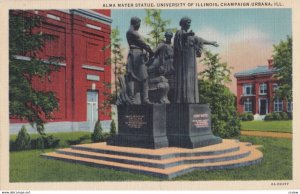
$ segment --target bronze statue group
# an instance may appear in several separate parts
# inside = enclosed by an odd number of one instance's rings
[[[157,103],[161,104],[176,103],[199,103],[198,87],[197,68],[196,58],[201,56],[203,45],[208,45],[219,46],[215,41],[208,41],[196,36],[192,30],[189,30],[191,23],[191,19],[187,17],[183,17],[179,23],[181,29],[176,32],[174,39],[174,47],[172,43],[173,34],[170,30],[165,32],[165,41],[159,44],[153,51],[150,46],[146,43],[138,32],[141,24],[141,19],[137,17],[132,17],[130,21],[130,27],[126,34],[129,47],[126,70],[126,75],[119,77],[121,90],[117,100],[117,105],[128,104],[150,104]]]

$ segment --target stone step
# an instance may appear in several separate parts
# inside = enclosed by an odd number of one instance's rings
[[[51,159],[61,160],[71,162],[78,164],[82,164],[95,167],[101,167],[131,172],[135,173],[139,173],[153,176],[157,176],[163,178],[173,178],[180,175],[190,172],[194,170],[210,170],[221,169],[232,168],[250,165],[255,164],[261,161],[263,156],[261,152],[257,150],[255,146],[251,146],[251,152],[248,156],[241,158],[233,160],[216,162],[208,163],[203,163],[185,164],[178,166],[171,167],[166,169],[162,169],[137,165],[120,163],[89,158],[86,158],[75,156],[58,153],[55,152],[42,154],[42,156]]]
[[[168,178],[174,178],[181,175],[191,172],[195,170],[213,170],[228,169],[235,168],[257,164],[261,162],[263,158],[263,154],[258,150],[257,149],[253,149],[250,155],[246,157],[235,160],[225,161],[213,163],[192,164],[188,165],[184,165],[179,169],[166,169],[166,173],[168,174]]]
[[[104,142],[105,143],[97,143],[80,145],[76,145],[71,147],[72,149],[92,152],[99,153],[115,155],[133,157],[144,158],[158,160],[179,157],[205,156],[213,155],[217,155],[232,152],[238,151],[241,143],[242,144],[252,145],[248,143],[244,143],[234,140],[224,139],[222,143],[209,146],[192,149],[183,148],[171,147],[156,149],[135,148],[131,147],[114,146],[108,145]]]
[[[225,153],[216,155],[196,156],[186,156],[170,158],[159,160],[127,156],[98,153],[80,150],[76,150],[71,148],[64,149],[60,149],[55,152],[62,154],[81,157],[107,161],[120,163],[138,165],[150,167],[163,169],[171,167],[185,164],[202,163],[210,163],[224,161],[237,159],[245,157],[249,155],[251,151],[251,147],[245,145],[241,145],[239,150],[232,152]]]

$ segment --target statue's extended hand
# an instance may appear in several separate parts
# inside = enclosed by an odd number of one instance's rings
[[[213,43],[212,41],[212,45],[216,47],[220,46],[219,45],[215,40]]]

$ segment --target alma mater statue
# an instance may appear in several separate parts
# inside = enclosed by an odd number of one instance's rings
[[[123,88],[118,98],[118,119],[119,129],[118,134],[108,141],[108,145],[151,148],[155,149],[169,146],[176,147],[193,148],[206,146],[216,144],[222,142],[221,138],[214,136],[211,130],[211,119],[209,106],[206,104],[199,104],[197,71],[196,66],[196,57],[200,57],[203,45],[207,44],[217,46],[216,42],[210,42],[196,36],[192,31],[188,31],[190,27],[191,20],[186,17],[182,18],[180,22],[181,29],[176,32],[174,43],[174,53],[171,45],[172,33],[166,33],[166,42],[162,44],[153,52],[149,46],[142,39],[138,32],[140,25],[140,18],[133,17],[131,20],[131,26],[127,34],[127,38],[130,50],[129,50],[126,79],[121,82]],[[169,90],[168,80],[162,78],[174,72],[172,66],[174,61],[175,74],[173,77],[175,80],[175,103],[170,103],[166,97]],[[155,100],[156,103],[151,105],[148,97],[149,83],[151,87],[150,90],[160,100]],[[135,92],[140,92],[142,97],[141,102],[137,102],[135,96]],[[149,54],[150,60],[153,55],[154,59],[148,61],[145,54]],[[164,89],[162,93],[160,89]],[[163,94],[160,97],[159,93]]]
[[[198,85],[197,70],[196,57],[201,57],[201,49],[204,44],[216,46],[217,48],[218,44],[213,41],[208,41],[196,36],[192,30],[188,31],[190,27],[191,23],[191,19],[187,17],[183,17],[180,22],[181,29],[176,32],[174,40],[174,56],[175,78],[175,103],[199,103]]]

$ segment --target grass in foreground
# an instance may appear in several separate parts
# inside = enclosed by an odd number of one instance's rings
[[[209,171],[195,171],[179,177],[175,178],[175,180],[292,180],[292,141],[288,139],[274,138],[255,137],[241,136],[240,141],[246,142],[250,142],[255,145],[264,145],[260,149],[264,155],[263,161],[257,165],[238,168],[232,169]]]
[[[97,168],[60,161],[51,160],[40,157],[42,151],[38,150],[33,150],[29,151],[10,152],[10,182],[35,182],[58,181],[134,181],[159,181],[160,179],[154,177],[107,169]],[[292,141],[288,139],[273,138],[251,137],[242,136],[240,141],[246,141],[251,142],[254,144],[263,145],[262,149],[264,156],[262,163],[258,165],[226,170],[204,171],[195,171],[178,177],[171,180],[285,180],[292,179]],[[46,153],[54,150],[50,149],[49,150],[45,150]]]
[[[242,126],[241,127],[242,130],[261,131],[279,132],[283,132],[292,133],[292,121],[290,120],[286,121],[245,121],[241,122]]]
[[[35,182],[68,181],[115,181],[138,180],[157,180],[150,177],[141,175],[118,171],[107,169],[98,168],[90,167],[78,164],[59,161],[42,158],[40,155],[43,152],[39,150],[32,150],[30,151],[14,152],[10,153],[10,182]],[[54,150],[45,150],[45,152],[50,152]]]

